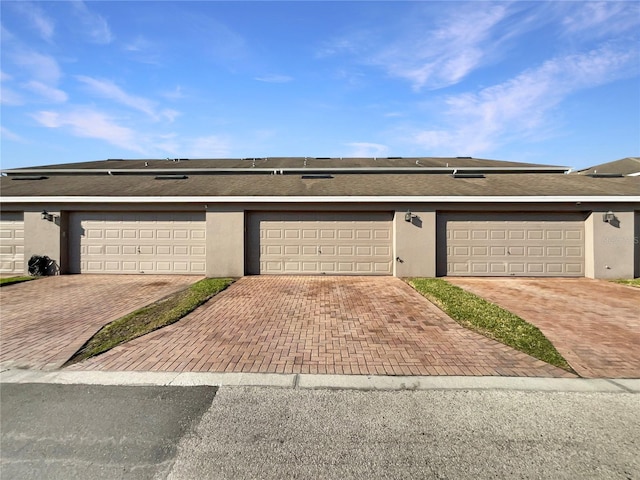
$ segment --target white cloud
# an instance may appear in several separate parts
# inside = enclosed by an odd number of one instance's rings
[[[171,120],[177,115],[177,112],[170,110],[158,113],[156,109],[156,103],[143,97],[132,95],[126,92],[114,83],[108,80],[101,80],[86,76],[79,75],[75,78],[87,86],[92,93],[99,96],[116,102],[146,114],[150,117],[156,120],[165,117]]]
[[[292,81],[293,79],[292,77],[285,75],[273,74],[269,74],[260,77],[256,77],[255,80],[262,82],[271,83],[287,83]]]
[[[434,89],[449,86],[457,83],[480,65],[493,51],[492,39],[495,34],[496,26],[509,15],[508,4],[483,4],[481,9],[474,5],[457,8],[449,17],[436,28],[410,32],[408,36],[402,37],[373,57],[372,64],[383,67],[390,75],[403,78],[409,81],[415,90],[419,90],[424,87]]]
[[[388,155],[388,147],[385,145],[375,143],[361,142],[353,142],[346,145],[352,149],[345,156],[352,157],[380,157]]]
[[[43,100],[54,103],[63,103],[67,101],[68,97],[66,93],[58,88],[52,87],[37,81],[31,81],[22,85],[22,87],[40,96]]]
[[[631,29],[636,29],[640,27],[640,5],[636,2],[617,2],[608,1],[604,2],[578,2],[571,11],[562,21],[563,26],[568,34],[585,33],[592,37],[610,34],[619,34]]]
[[[0,104],[10,106],[19,106],[24,104],[25,102],[24,98],[17,92],[3,85],[0,89]]]
[[[160,95],[165,98],[173,101],[180,100],[186,97],[181,86],[179,85],[177,86],[176,86],[174,90],[161,92]]]
[[[12,53],[12,57],[13,63],[20,67],[24,68],[27,74],[38,81],[49,84],[56,84],[63,74],[55,58],[30,50],[19,49]]]
[[[11,6],[28,19],[29,23],[34,27],[39,34],[45,41],[50,42],[53,37],[55,28],[52,20],[33,2],[14,2]]]
[[[0,131],[1,137],[7,140],[13,141],[21,143],[26,143],[25,139],[19,135],[11,131],[3,126],[0,126]]]
[[[141,145],[141,136],[132,129],[119,125],[107,115],[98,111],[87,108],[85,109],[77,109],[64,112],[41,111],[31,115],[37,122],[43,126],[56,129],[61,128],[67,129],[75,136],[102,140],[119,147],[132,151],[144,154],[145,150]]]
[[[598,86],[634,74],[634,62],[638,52],[605,47],[584,54],[559,57],[546,62],[536,69],[529,70],[506,82],[483,89],[476,93],[467,93],[447,97],[441,113],[446,118],[444,127],[425,130],[414,134],[413,140],[424,148],[445,151],[459,151],[472,155],[488,151],[502,143],[508,143],[513,137],[526,138],[546,131],[550,113],[567,97],[577,91]]]
[[[73,0],[71,3],[74,12],[76,16],[80,21],[80,25],[91,40],[92,42],[100,44],[108,44],[112,42],[113,38],[109,25],[105,18],[100,15],[90,11],[85,2],[78,0]]]

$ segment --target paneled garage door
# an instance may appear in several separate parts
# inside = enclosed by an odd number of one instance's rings
[[[104,213],[78,212],[72,214],[70,220],[70,273],[193,274],[204,274],[206,261],[206,237],[205,214],[196,212],[162,213]]]
[[[0,215],[0,273],[5,274],[23,274],[25,269],[24,260],[24,227],[23,214],[20,212],[2,212]]]
[[[255,274],[342,274],[365,275],[390,275],[392,271],[392,213],[381,212],[321,213],[256,213],[249,214],[248,225],[248,273]]]
[[[440,245],[439,256],[445,255],[445,261],[439,260],[439,274],[443,274],[443,266],[446,261],[446,275],[459,276],[554,276],[577,277],[584,276],[584,220],[582,215],[521,214],[451,214],[439,215],[438,227],[440,244],[444,232],[445,249]]]

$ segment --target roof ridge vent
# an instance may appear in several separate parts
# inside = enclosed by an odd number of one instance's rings
[[[163,175],[159,175],[155,176],[156,181],[157,180],[179,180],[188,179],[188,175],[170,174],[165,174]]]
[[[586,175],[595,178],[619,178],[625,176],[621,173],[598,173],[595,169],[594,172]]]
[[[461,172],[457,172],[457,170],[453,170],[455,171],[450,175],[454,178],[466,178],[470,179],[481,178],[486,178],[485,174],[479,173]]]

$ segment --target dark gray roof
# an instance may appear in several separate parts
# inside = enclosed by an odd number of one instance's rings
[[[185,179],[158,180],[154,175],[52,175],[40,180],[18,180],[14,177],[2,177],[0,183],[1,196],[33,197],[38,196],[77,196],[81,197],[102,196],[110,197],[117,196],[129,197],[144,196],[381,196],[618,196],[640,195],[640,177],[596,178],[580,175],[521,173],[486,174],[484,178],[455,178],[448,174],[415,174],[399,173],[363,174],[333,174],[331,178],[319,178],[303,179],[301,174],[259,175],[242,173],[219,175],[187,175]]]
[[[597,165],[575,172],[577,174],[581,174],[585,175],[592,174],[615,174],[628,175],[638,173],[640,172],[640,158],[636,157],[628,157],[622,159]]]
[[[223,169],[261,168],[268,169],[297,168],[407,168],[411,167],[444,168],[534,168],[538,169],[542,168],[560,170],[570,167],[555,166],[527,163],[480,159],[468,157],[422,157],[348,158],[285,157],[270,157],[268,158],[229,159],[140,159],[130,160],[114,159],[76,163],[58,164],[24,168],[15,170],[25,171],[71,169],[104,169],[109,170],[132,169],[210,169],[214,170]]]
[[[235,159],[110,160],[8,170],[0,181],[0,192],[3,197],[67,196],[88,197],[96,196],[117,197],[174,196],[342,196],[617,196],[640,195],[640,177],[596,178],[584,175],[564,175],[565,167],[460,157],[452,158],[417,157],[409,158],[329,158],[279,157],[275,158]]]

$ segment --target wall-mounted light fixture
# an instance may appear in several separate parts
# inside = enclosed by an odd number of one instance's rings
[[[51,222],[55,221],[54,220],[54,215],[50,213],[45,210],[43,210],[41,214],[41,218],[44,220]]]
[[[405,221],[407,222],[411,222],[413,217],[413,216],[409,209],[405,214]]]
[[[603,214],[603,222],[607,223],[611,223],[616,218],[614,213],[611,211],[607,211],[607,212]]]

